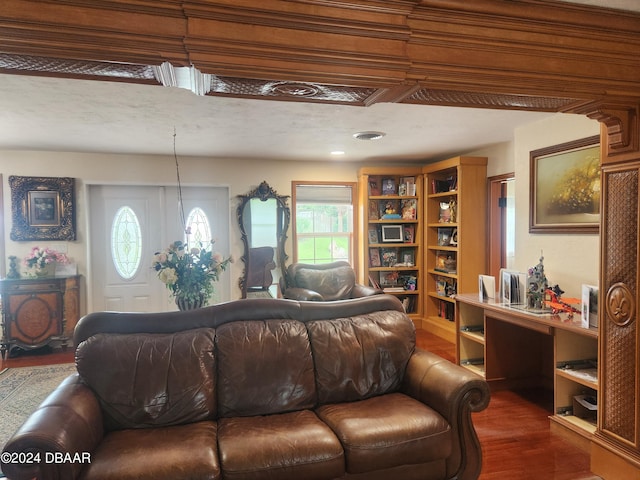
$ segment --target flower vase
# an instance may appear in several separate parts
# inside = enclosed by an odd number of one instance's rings
[[[196,298],[190,298],[183,296],[179,295],[175,297],[175,302],[181,312],[182,311],[191,310],[201,308],[205,305],[206,301],[204,295],[201,295]]]
[[[41,277],[51,277],[55,275],[55,268],[56,266],[54,262],[46,264],[42,267],[38,268],[35,269],[35,275],[40,278]]]

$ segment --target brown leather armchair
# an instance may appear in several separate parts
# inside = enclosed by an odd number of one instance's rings
[[[322,264],[313,264],[295,263],[288,266],[286,274],[286,287],[283,294],[285,298],[297,300],[318,301],[332,301],[364,297],[383,293],[381,289],[373,288],[356,283],[355,272],[349,263],[345,261],[337,261],[332,263]]]

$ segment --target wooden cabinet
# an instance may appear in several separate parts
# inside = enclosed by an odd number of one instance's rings
[[[598,329],[581,327],[580,315],[576,314],[571,318],[566,314],[532,314],[523,309],[505,306],[492,300],[481,302],[476,294],[456,295],[456,327],[457,339],[456,357],[459,364],[484,377],[493,389],[543,387],[553,392],[552,430],[569,437],[586,450],[596,429],[598,385],[597,369],[598,357]]]
[[[422,176],[420,167],[376,168],[361,168],[359,175],[360,206],[361,204],[360,220],[362,240],[359,258],[361,282],[383,288],[385,292],[397,296],[403,303],[408,314],[417,324],[422,316],[422,294],[424,286],[421,268],[422,264]]]
[[[75,276],[19,279],[6,279],[0,281],[0,296],[2,300],[2,339],[0,343],[0,350],[3,356],[15,348],[34,349],[58,341],[65,349],[72,336],[76,323],[79,319],[79,276]]]
[[[487,157],[475,157],[462,156],[423,166],[424,178],[425,241],[424,266],[425,313],[423,321],[423,328],[452,342],[457,341],[454,323],[456,303],[452,297],[455,293],[475,292],[478,287],[478,275],[486,273],[486,202],[487,197],[486,182]]]

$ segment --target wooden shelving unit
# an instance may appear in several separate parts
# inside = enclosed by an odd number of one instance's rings
[[[360,230],[363,247],[359,249],[360,283],[378,285],[388,293],[399,298],[403,303],[407,312],[417,326],[421,326],[423,302],[422,248],[423,212],[422,194],[423,181],[421,167],[400,167],[396,168],[370,167],[361,169],[359,173],[360,211]]]
[[[486,265],[486,157],[461,156],[423,166],[424,179],[425,241],[424,263],[426,289],[423,328],[452,342],[456,342],[456,333],[454,325],[456,303],[452,297],[454,293],[477,291],[478,275],[485,273]]]
[[[522,309],[506,306],[491,300],[481,302],[476,294],[456,295],[457,306],[456,317],[456,357],[459,364],[484,377],[493,388],[544,387],[553,390],[553,411],[550,416],[552,429],[588,450],[591,438],[596,430],[597,408],[585,408],[575,399],[585,396],[596,400],[598,396],[599,384],[597,373],[598,351],[598,329],[581,327],[580,315],[575,313],[572,319],[566,314],[534,314]]]

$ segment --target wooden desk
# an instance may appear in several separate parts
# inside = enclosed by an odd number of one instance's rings
[[[3,357],[14,348],[33,349],[57,342],[65,349],[79,318],[79,275],[72,276],[10,279],[0,280],[0,296],[2,300],[2,337],[0,341],[0,352]]]
[[[595,422],[580,418],[584,412],[578,406],[574,412],[574,397],[582,394],[597,397],[598,388],[597,371],[598,343],[598,329],[581,327],[581,316],[577,312],[571,319],[567,313],[557,314],[536,314],[520,308],[506,306],[492,300],[480,301],[477,294],[462,294],[456,296],[456,352],[457,362],[485,378],[492,389],[542,387],[553,390],[554,410],[551,419],[553,428],[560,433],[566,434],[586,449],[596,428]]]

